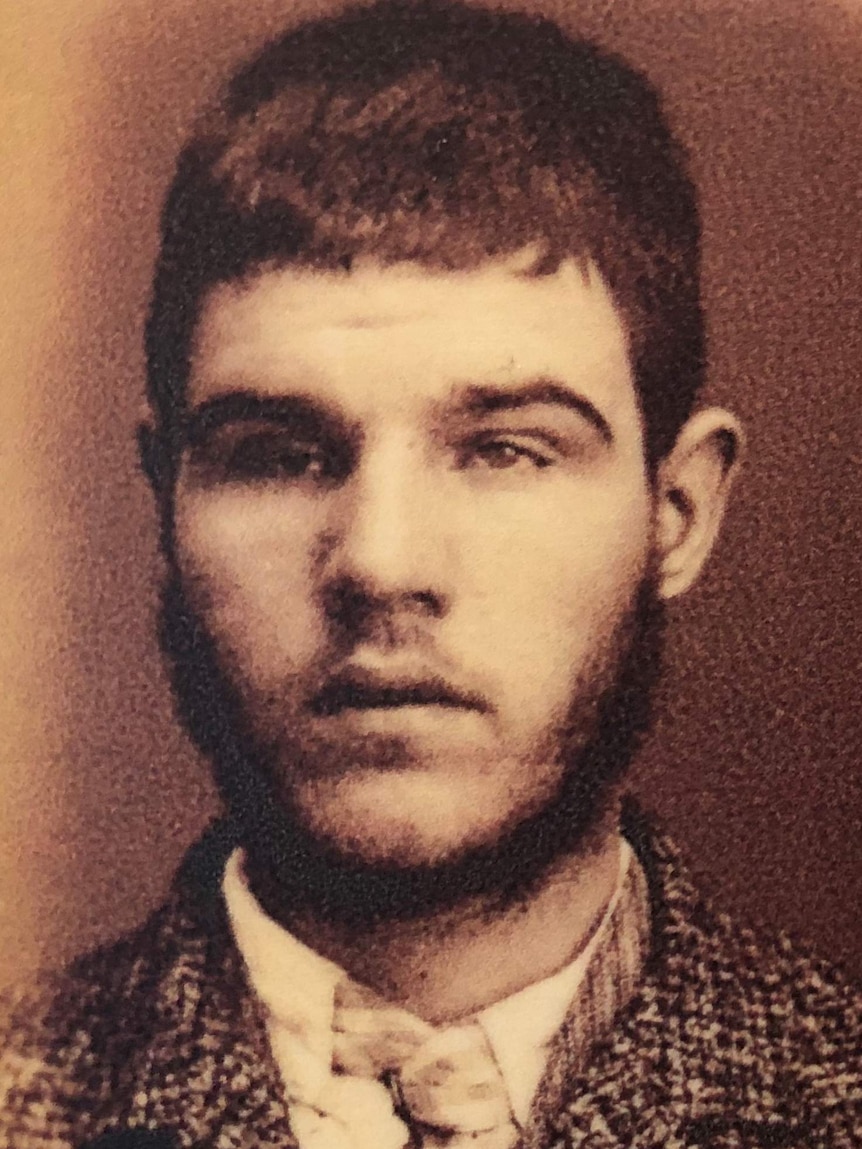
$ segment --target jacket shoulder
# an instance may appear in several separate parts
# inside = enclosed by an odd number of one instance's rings
[[[801,1086],[818,1089],[831,1079],[837,1086],[851,1071],[862,1085],[862,995],[839,967],[816,955],[807,945],[782,934],[759,933],[734,924],[726,915],[719,915],[713,936],[703,948],[709,968],[708,980],[714,988],[728,1035],[735,1033],[746,1038],[752,1050],[758,1050],[798,1078]]]
[[[650,954],[638,989],[583,1074],[567,1080],[563,1105],[549,1125],[565,1145],[585,1143],[600,1129],[608,1145],[645,1149],[661,1144],[731,1149],[806,1145],[845,1149],[862,1143],[862,999],[841,972],[786,937],[752,931],[713,909],[692,883],[671,841],[637,826],[627,834],[647,875],[652,923]]]
[[[809,1067],[812,1080],[847,1057],[858,1065],[862,1046],[862,995],[841,969],[818,956],[808,945],[786,935],[740,925],[729,915],[715,910],[709,898],[699,893],[680,862],[674,846],[665,839],[653,839],[651,858],[654,924],[652,964],[653,980],[666,1006],[671,1005],[693,1024],[697,1018],[704,1027],[704,1042],[711,1036],[720,1048],[743,1047],[751,1057],[761,1056]]]
[[[690,1142],[724,1144],[719,1135],[740,1137],[740,1144],[766,1144],[780,1133],[788,1144],[806,1143],[845,1147],[862,1143],[862,996],[842,971],[786,935],[753,930],[714,910],[708,900],[696,894],[679,870],[664,877],[665,912],[657,928],[653,968],[646,980],[636,1024],[628,1034],[649,1068],[650,1087],[664,1097],[665,1113],[674,1115]]]
[[[68,1145],[81,1121],[97,1112],[101,1101],[107,1102],[119,1084],[117,1076],[157,1025],[171,995],[165,981],[177,976],[193,946],[193,930],[174,904],[167,903],[137,929],[114,942],[88,952],[60,971],[45,972],[0,994],[0,1142],[27,1149],[31,1146],[47,1149]]]

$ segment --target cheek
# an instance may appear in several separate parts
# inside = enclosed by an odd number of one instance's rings
[[[518,687],[540,695],[568,688],[573,673],[606,641],[628,609],[646,571],[651,539],[650,503],[645,493],[623,498],[606,489],[581,498],[574,507],[571,499],[531,505],[505,518],[487,517],[485,528],[475,534],[464,565],[465,576],[472,585],[472,609],[464,624],[489,657],[519,668]]]
[[[285,659],[300,665],[311,658],[320,641],[312,575],[310,530],[303,517],[265,498],[227,494],[218,497],[178,499],[176,519],[177,556],[181,571],[196,608],[202,612],[218,642],[228,648],[245,669],[257,675],[284,668]]]

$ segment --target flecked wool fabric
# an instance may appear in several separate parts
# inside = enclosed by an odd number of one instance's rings
[[[573,1010],[555,1041],[522,1149],[849,1149],[862,1144],[862,999],[827,964],[794,949],[786,939],[764,942],[712,911],[693,889],[672,846],[630,812],[623,825],[650,883],[652,923],[651,951],[638,989],[585,1060],[576,1037],[581,1021]],[[14,1149],[76,1149],[107,1131],[140,1128],[165,1129],[182,1149],[296,1149],[276,1070],[269,1052],[264,1023],[227,928],[219,887],[221,867],[235,840],[221,825],[190,853],[167,903],[136,933],[77,961],[70,969],[5,1002],[0,1041],[0,1145]]]

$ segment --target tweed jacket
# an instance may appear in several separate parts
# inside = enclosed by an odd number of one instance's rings
[[[624,829],[648,876],[652,913],[652,950],[638,990],[585,1062],[571,1055],[571,1018],[557,1036],[522,1149],[846,1149],[862,1145],[862,1000],[825,964],[796,950],[784,939],[764,943],[717,914],[694,892],[671,845],[631,815]],[[0,1145],[14,1149],[77,1149],[109,1130],[164,1129],[181,1149],[297,1149],[261,1018],[227,925],[219,888],[222,866],[233,841],[225,826],[218,826],[187,857],[167,902],[137,932],[80,960],[34,992],[7,1002],[0,1039]]]

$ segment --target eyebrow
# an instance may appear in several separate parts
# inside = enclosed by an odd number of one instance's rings
[[[303,396],[294,395],[280,396],[263,396],[249,390],[241,389],[213,397],[186,412],[182,421],[182,437],[185,444],[193,448],[204,444],[207,438],[222,427],[232,423],[261,421],[277,423],[318,434],[323,427],[339,420],[337,414],[321,404]]]
[[[540,377],[513,388],[493,385],[469,385],[458,391],[455,406],[456,410],[466,415],[478,415],[500,411],[512,411],[536,405],[555,406],[574,411],[593,425],[607,444],[612,444],[614,436],[610,424],[594,404],[568,387],[550,378]]]
[[[314,433],[335,422],[344,424],[344,431],[348,430],[344,420],[328,406],[302,395],[268,396],[240,388],[206,400],[185,414],[182,421],[182,437],[185,444],[194,447],[202,445],[210,435],[225,425],[236,422],[271,421]],[[553,406],[573,411],[592,424],[607,445],[615,439],[610,424],[594,404],[565,385],[550,378],[540,377],[514,387],[471,384],[457,389],[452,407],[456,415],[476,416],[537,406]]]

